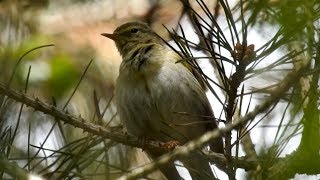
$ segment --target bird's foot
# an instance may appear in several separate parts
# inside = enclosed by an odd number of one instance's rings
[[[160,146],[166,149],[171,150],[175,149],[177,146],[181,146],[181,143],[178,141],[169,141],[167,142],[159,144],[162,145]]]

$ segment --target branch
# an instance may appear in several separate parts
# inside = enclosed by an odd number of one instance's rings
[[[261,162],[256,160],[249,160],[248,157],[232,157],[232,159],[234,162],[235,167],[240,168],[241,168],[247,171],[250,170],[256,170]],[[217,167],[226,167],[228,164],[229,163],[225,156],[222,154],[217,153],[213,152],[209,151],[211,152],[206,152],[204,153],[206,157],[212,163],[214,163],[220,165]]]
[[[22,103],[35,109],[46,114],[48,114],[62,121],[67,124],[69,124],[75,127],[80,128],[84,131],[90,133],[109,139],[111,139],[116,142],[122,143],[131,146],[141,148],[153,149],[157,150],[161,150],[161,147],[159,146],[159,142],[151,141],[144,143],[138,140],[138,138],[133,136],[127,135],[118,131],[112,130],[99,125],[93,124],[82,118],[81,116],[77,117],[74,116],[65,111],[59,109],[53,105],[49,105],[40,101],[38,98],[32,98],[25,94],[16,91],[10,88],[2,83],[0,83],[0,94],[3,94],[16,101]]]

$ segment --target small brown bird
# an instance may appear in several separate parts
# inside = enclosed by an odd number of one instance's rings
[[[129,134],[150,139],[164,142],[177,141],[183,144],[202,135],[206,132],[218,128],[212,110],[204,91],[199,82],[191,71],[183,63],[176,63],[182,58],[172,50],[165,46],[163,42],[147,24],[139,22],[130,22],[117,27],[113,34],[103,33],[102,35],[114,40],[115,43],[122,57],[122,61],[115,89],[115,93],[117,108],[120,118],[123,122]],[[198,153],[189,158],[181,159],[184,165],[189,171],[193,179],[210,179],[214,178],[213,174],[208,162]],[[168,179],[181,179],[175,168],[174,164],[170,164],[160,169]],[[209,144],[211,150],[220,153],[224,152],[222,139],[221,138],[214,141]],[[146,151],[153,158],[160,156],[158,153]]]

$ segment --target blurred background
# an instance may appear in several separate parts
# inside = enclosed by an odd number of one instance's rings
[[[182,3],[177,0],[96,0],[92,1],[80,0],[1,0],[0,5],[0,83],[9,84],[11,88],[18,90],[49,104],[55,104],[58,108],[63,109],[76,116],[80,115],[87,120],[106,126],[116,126],[120,123],[112,100],[114,86],[118,73],[121,58],[113,42],[99,34],[106,32],[111,33],[118,26],[129,21],[145,21],[161,36],[169,40],[169,33],[163,26],[170,28],[176,28],[182,16]],[[1,143],[4,153],[10,160],[15,159],[20,166],[41,175],[45,178],[60,179],[64,177],[72,178],[73,177],[101,179],[113,179],[121,174],[123,170],[137,163],[142,164],[149,161],[141,151],[111,142],[104,142],[102,138],[85,133],[81,130],[68,125],[63,125],[52,118],[23,105],[2,97],[2,113],[1,126],[2,136]],[[94,91],[96,92],[101,110],[107,109],[102,122],[98,122],[95,116]],[[61,152],[72,152],[83,156],[69,160],[70,156]],[[29,51],[37,47],[41,47],[29,53],[19,62],[19,58]],[[67,173],[67,169],[71,170],[77,168],[76,172]],[[81,82],[73,95],[73,92],[81,78]],[[213,7],[214,1],[208,1],[209,5]],[[88,69],[82,79],[82,76],[86,68]],[[9,144],[13,144],[11,148],[6,149]],[[102,161],[110,162],[103,165]],[[110,168],[106,174],[106,167]],[[76,173],[82,172],[84,176]],[[5,174],[3,178],[9,178]],[[93,60],[90,66],[87,65]],[[196,4],[195,0],[192,4]]]
[[[73,115],[82,117],[90,122],[108,127],[121,127],[112,98],[121,58],[113,42],[99,34],[112,32],[116,27],[128,21],[145,21],[162,37],[174,45],[169,32],[166,28],[175,30],[179,33],[179,23],[183,26],[188,38],[198,44],[199,39],[181,1],[176,0],[8,0],[0,0],[0,83],[35,98],[64,110]],[[82,130],[60,122],[49,116],[1,95],[0,122],[1,137],[0,146],[1,156],[15,162],[20,167],[48,179],[113,179],[120,176],[129,169],[148,162],[149,160],[140,149],[133,148],[87,133]],[[245,92],[254,91],[261,93],[243,99],[246,108],[240,109],[243,116],[271,92],[267,87],[273,87],[275,82],[279,82],[289,70],[294,69],[302,57],[290,53],[307,50],[312,53],[307,57],[314,58],[317,51],[305,47],[316,47],[319,36],[318,32],[320,8],[318,1],[285,1],[269,0],[255,1],[251,0],[239,1],[228,1],[236,21],[236,26],[241,25],[241,17],[248,21],[248,44],[254,44],[260,55],[261,63],[250,72],[254,77],[246,79]],[[247,127],[249,145],[253,145],[259,156],[269,160],[275,157],[284,157],[295,150],[299,145],[303,127],[304,114],[302,110],[305,96],[298,96],[308,90],[308,85],[301,83],[291,97],[284,97],[283,101],[273,107],[275,110],[257,117],[254,122]],[[215,17],[225,35],[232,45],[236,45],[227,20],[229,15],[213,0],[202,0]],[[222,106],[217,104],[217,97],[208,91],[208,96],[216,114],[221,119],[225,119]],[[205,73],[219,83],[214,71],[216,67],[208,60],[200,63]],[[261,172],[251,174],[240,169],[237,173],[237,179],[248,179],[256,177],[264,177]],[[189,0],[191,7],[208,21],[207,15],[196,0]],[[265,45],[268,41],[290,36],[295,39],[288,39],[279,46]],[[105,110],[102,121],[97,118],[94,100],[96,95],[100,110]],[[227,101],[224,92],[214,87],[222,102]],[[231,150],[238,155],[247,155],[244,147],[239,147],[241,151],[235,149]],[[231,58],[230,53],[224,49],[218,49],[225,57]],[[240,16],[240,2],[244,5],[245,17]],[[226,74],[230,75],[235,70],[226,64]],[[218,178],[223,179],[229,178],[226,174],[218,171]],[[1,172],[2,179],[10,179],[10,172],[5,173]],[[158,171],[150,176],[156,179],[162,178]],[[198,50],[193,53],[197,56],[206,56]],[[234,131],[233,143],[240,137]],[[238,29],[239,37],[244,37],[242,29]],[[310,27],[300,23],[309,22]],[[293,35],[292,30],[300,32]],[[282,27],[281,35],[277,34]],[[297,172],[295,178],[300,178]],[[292,108],[288,110],[289,103]]]

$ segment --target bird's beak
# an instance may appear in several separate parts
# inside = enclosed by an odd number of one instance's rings
[[[102,33],[101,35],[111,39],[114,40],[116,40],[118,37],[118,35],[116,34]]]

